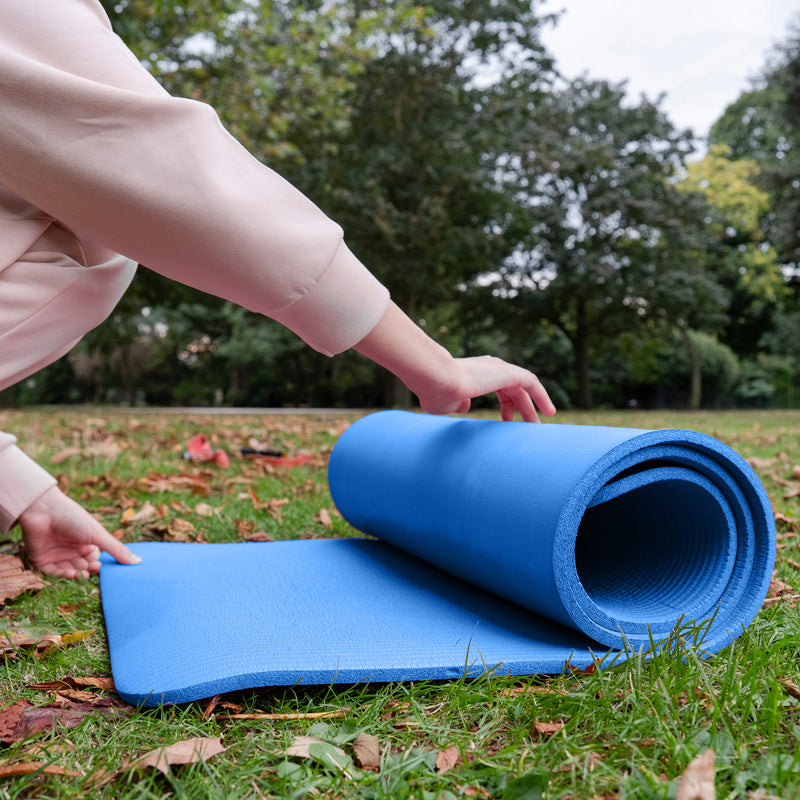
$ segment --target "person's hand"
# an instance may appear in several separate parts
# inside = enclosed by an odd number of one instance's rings
[[[472,398],[493,393],[498,396],[503,420],[513,420],[517,410],[524,421],[538,421],[537,409],[547,416],[554,414],[556,409],[538,378],[530,371],[492,356],[456,358],[429,337],[393,303],[390,303],[378,325],[355,346],[356,350],[394,373],[417,397],[424,412],[440,414],[465,413],[469,410]]]
[[[427,375],[417,384],[409,386],[417,397],[423,411],[436,414],[465,413],[469,410],[472,398],[495,393],[499,400],[502,420],[513,420],[517,411],[524,421],[538,421],[537,409],[547,416],[555,413],[556,409],[540,381],[532,372],[491,356],[481,356],[468,358],[452,359],[449,368],[434,376]]]
[[[134,564],[142,561],[113,536],[82,507],[53,486],[26,509],[19,517],[27,556],[31,563],[41,571],[55,576],[73,578],[87,576],[100,570],[100,550],[110,553],[119,563]]]

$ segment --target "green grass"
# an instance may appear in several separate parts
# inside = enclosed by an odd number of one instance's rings
[[[768,604],[740,639],[715,657],[703,660],[680,646],[645,663],[642,656],[598,672],[515,679],[493,676],[452,682],[267,689],[226,697],[247,713],[343,712],[333,719],[229,720],[221,707],[205,718],[205,701],[139,712],[118,719],[94,714],[76,729],[63,728],[0,748],[0,767],[33,760],[76,772],[81,776],[38,775],[0,779],[0,798],[92,796],[114,798],[449,798],[672,798],[687,762],[710,746],[717,754],[718,798],[800,797],[800,701],[786,690],[785,679],[799,681],[800,615],[787,601]],[[120,529],[125,508],[139,509],[149,500],[164,517],[122,529],[127,540],[168,538],[177,518],[189,520],[198,536],[209,541],[235,540],[238,532],[262,531],[275,538],[356,535],[339,516],[328,529],[316,518],[320,509],[333,510],[325,479],[324,457],[351,416],[218,416],[56,410],[0,413],[0,429],[16,432],[25,450],[60,478],[67,492],[93,510],[110,530]],[[25,652],[0,664],[0,707],[22,698],[41,705],[54,699],[51,693],[30,688],[30,684],[72,676],[110,675],[96,578],[88,581],[51,580],[44,590],[22,596],[2,610],[17,624],[63,632],[98,628],[91,637],[38,658]],[[793,519],[800,517],[798,497],[783,498],[800,479],[791,469],[800,463],[800,412],[625,413],[559,414],[558,422],[652,428],[681,427],[705,431],[732,445],[746,458],[760,458],[758,470],[777,512]],[[363,731],[378,737],[381,748],[380,770],[339,769],[322,758],[292,758],[283,754],[296,735],[311,735],[341,747],[349,757],[354,738]],[[125,769],[125,765],[148,750],[192,737],[220,737],[227,750],[203,763],[171,768],[170,774]],[[288,450],[307,449],[319,454],[318,463],[289,470],[265,470],[235,455],[252,440]],[[222,471],[180,460],[187,439],[199,431],[233,454],[231,469]],[[777,575],[792,586],[800,585],[797,524],[780,521]],[[141,477],[191,472],[204,493],[173,486],[152,494]],[[459,764],[444,772],[436,771],[436,754],[452,745],[459,749]],[[253,501],[251,491],[262,505],[272,498],[289,500],[273,514]],[[564,723],[554,734],[537,734],[537,723]],[[88,777],[102,769],[111,779],[99,789]],[[211,517],[196,513],[200,502],[217,510]]]

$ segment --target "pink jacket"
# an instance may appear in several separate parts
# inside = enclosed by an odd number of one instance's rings
[[[237,303],[281,322],[319,351],[331,355],[353,346],[374,328],[388,305],[388,292],[346,248],[341,229],[292,186],[247,153],[223,128],[212,108],[198,102],[169,96],[114,34],[100,4],[94,0],[28,0],[22,3],[0,3],[0,388],[7,387],[67,352],[83,335],[109,314],[133,277],[136,262],[176,280]],[[7,530],[25,508],[55,481],[16,448],[13,436],[0,433],[0,529]]]

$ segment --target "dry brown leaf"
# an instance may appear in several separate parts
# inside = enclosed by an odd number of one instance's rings
[[[65,448],[52,456],[50,461],[54,464],[58,464],[74,456],[81,454],[81,449],[78,447],[68,447],[70,448]]]
[[[534,721],[532,731],[535,738],[539,738],[553,735],[561,730],[565,727],[565,723],[560,721],[550,722],[544,722],[536,720],[538,721]]]
[[[259,530],[245,536],[244,538],[246,542],[271,542],[276,540],[271,536],[263,530]]]
[[[200,471],[199,474],[176,473],[171,474],[165,473],[152,473],[139,479],[138,484],[142,487],[152,492],[169,492],[183,490],[191,490],[192,494],[205,495],[212,493],[207,479],[212,475],[210,471]]]
[[[326,508],[322,508],[315,517],[323,526],[330,528],[333,524],[330,513]]]
[[[555,694],[562,695],[566,695],[569,693],[564,689],[559,687],[543,686],[533,686],[528,685],[524,686],[516,686],[498,690],[498,696],[505,698],[531,693]]]
[[[349,709],[347,710],[316,712],[297,712],[275,713],[243,713],[235,712],[224,716],[226,719],[239,720],[279,720],[342,719],[348,717]]]
[[[196,531],[195,527],[190,521],[179,518],[177,518],[170,521],[168,525],[167,532],[170,541],[179,542],[190,542],[196,540]]]
[[[78,689],[82,687],[90,687],[97,688],[109,691],[115,691],[113,678],[107,677],[86,676],[84,677],[66,677],[62,679],[28,685],[28,688],[43,690],[50,690],[59,691],[65,689]]]
[[[194,512],[200,516],[205,517],[210,517],[218,513],[216,509],[208,504],[203,502],[199,502],[194,508]]]
[[[74,777],[80,777],[82,773],[73,771],[51,764],[46,764],[43,762],[22,762],[20,763],[0,766],[0,778],[16,777],[36,773]]]
[[[315,737],[303,736],[296,736],[292,743],[283,753],[288,756],[311,759],[340,771],[342,775],[349,779],[353,777],[347,769],[352,768],[352,759],[339,747]]]
[[[436,762],[435,766],[437,772],[442,773],[452,768],[458,764],[460,760],[460,753],[459,749],[455,744],[443,750],[439,751],[436,756]]]
[[[354,759],[357,766],[367,770],[378,771],[380,764],[380,746],[378,738],[374,735],[363,732],[358,734],[352,744]]]
[[[783,522],[786,523],[790,530],[790,531],[797,532],[797,524],[798,520],[794,517],[790,517],[782,513],[778,512],[774,512],[775,523]]]
[[[319,738],[308,736],[295,736],[292,743],[284,752],[285,756],[304,758],[310,758],[310,746],[314,744],[327,744]],[[346,754],[341,748],[331,745],[335,752],[343,756]]]
[[[93,443],[88,445],[84,448],[83,455],[89,457],[94,457],[115,460],[121,451],[120,445],[113,439],[110,438],[105,440]]]
[[[26,569],[20,559],[11,555],[0,555],[0,603],[14,599],[26,591],[36,591],[42,589],[45,585],[41,576],[37,573]]]
[[[35,633],[22,628],[5,628],[0,631],[0,655],[7,658],[15,656],[20,649],[32,651],[37,657],[52,647],[60,647],[62,640],[61,635],[50,633]]]
[[[122,525],[132,525],[137,523],[148,522],[158,518],[158,512],[155,506],[150,501],[146,501],[137,512],[131,506],[123,512],[121,519]]]
[[[779,683],[792,698],[800,700],[800,688],[796,682],[786,677],[782,678],[779,678]]]
[[[86,603],[82,602],[77,603],[57,605],[57,610],[61,613],[67,615],[72,613],[82,607]]]
[[[7,743],[15,742],[62,725],[68,728],[74,728],[81,724],[88,714],[99,713],[110,715],[122,713],[130,713],[131,707],[104,697],[104,703],[96,705],[69,701],[52,702],[42,706],[34,706],[26,700],[19,700],[4,709],[0,709],[0,741]]]
[[[800,597],[790,585],[779,579],[773,574],[764,604],[768,604],[780,601],[784,601],[791,605],[797,605],[798,598]]]
[[[234,523],[237,535],[240,538],[247,539],[247,537],[253,534],[255,530],[255,522],[244,519],[235,519]]]
[[[490,792],[483,787],[471,785],[467,786],[456,784],[456,788],[466,797],[478,797],[485,798],[488,800],[492,800],[492,796]]]
[[[765,458],[754,456],[746,459],[747,463],[756,471],[773,468],[777,462],[775,458]]]
[[[689,763],[683,773],[678,782],[675,800],[716,800],[715,781],[715,754],[713,750],[709,749]]]
[[[131,768],[140,769],[152,767],[165,774],[169,774],[171,765],[181,765],[195,763],[206,760],[217,754],[224,752],[227,748],[222,746],[220,737],[205,738],[198,737],[180,741],[168,746],[158,748],[143,755],[131,764]]]

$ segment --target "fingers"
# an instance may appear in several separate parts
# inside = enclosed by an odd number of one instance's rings
[[[110,554],[119,563],[131,565],[140,563],[142,559],[129,550],[123,543],[118,540],[102,527],[99,524],[92,532],[92,542],[101,550]],[[95,559],[99,571],[100,561]]]
[[[518,410],[523,421],[530,422],[539,422],[539,417],[533,401],[528,393],[520,387],[516,387],[513,389],[498,392],[498,397],[500,404],[501,418],[505,421],[513,421],[516,413]]]
[[[514,420],[515,413],[519,412],[522,419],[529,422],[539,421],[537,410],[543,414],[549,416],[557,412],[547,392],[536,375],[525,369],[492,357],[484,358],[473,359],[470,366],[476,369],[471,388],[473,396],[495,392],[500,403],[501,416],[504,421]]]

